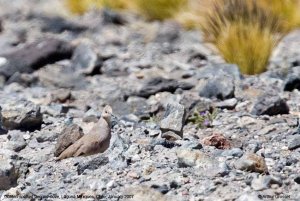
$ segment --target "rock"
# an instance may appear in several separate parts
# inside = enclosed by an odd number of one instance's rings
[[[164,194],[168,193],[170,189],[166,184],[162,185],[158,185],[155,184],[151,185],[151,187],[152,188],[158,191],[163,194]]]
[[[132,195],[132,198],[129,199],[132,201],[141,201],[139,200],[148,201],[154,201],[152,200],[159,201],[168,201],[173,200],[170,198],[165,196],[161,193],[160,192],[148,187],[144,186],[134,186],[132,187],[128,187],[124,190],[123,194],[126,195]]]
[[[220,63],[218,64],[209,64],[206,66],[200,69],[199,70],[197,73],[197,78],[199,79],[203,79],[203,78],[207,79],[212,77],[215,76],[223,76],[225,75],[231,77],[236,81],[240,80],[243,77],[239,70],[239,68],[237,65],[233,64]]]
[[[118,13],[110,9],[103,9],[102,12],[103,23],[105,24],[109,24],[124,25],[126,22],[126,20]]]
[[[213,146],[219,149],[227,149],[231,148],[230,142],[222,135],[220,134],[214,134],[211,136],[207,137],[203,139],[203,143],[206,145],[211,146]]]
[[[267,165],[266,164],[264,158],[255,154],[251,153],[246,153],[239,159],[234,163],[234,167],[237,169],[245,171],[255,172],[262,173],[267,173],[268,171]]]
[[[182,139],[181,135],[179,135],[171,131],[168,131],[163,133],[162,132],[161,137],[169,141],[174,141]]]
[[[229,150],[225,150],[222,152],[222,156],[226,156],[241,157],[243,155],[243,151],[239,148],[233,148]]]
[[[58,89],[54,91],[51,94],[51,101],[54,102],[58,102],[63,103],[67,101],[67,100],[71,98],[71,91],[68,89]]]
[[[147,98],[150,96],[155,94],[159,92],[164,92],[164,91],[173,93],[178,89],[188,90],[194,87],[192,84],[187,83],[183,82],[179,82],[175,80],[171,79],[166,79],[161,77],[157,77],[149,80],[137,93],[133,94],[138,96]]]
[[[238,198],[236,201],[260,201],[263,200],[259,198],[263,196],[259,195],[258,195],[254,193],[251,194],[244,194],[239,197]]]
[[[77,171],[79,175],[83,173],[86,169],[89,170],[95,170],[99,168],[101,166],[103,166],[109,163],[109,161],[108,157],[99,156],[89,161],[83,163],[79,163],[79,165],[77,167]]]
[[[160,127],[163,132],[171,131],[177,134],[182,137],[183,133],[183,129],[185,118],[185,109],[183,105],[176,103],[169,103],[167,106],[166,110],[162,119],[160,123]]]
[[[239,101],[235,98],[231,98],[233,99],[229,99],[219,102],[215,103],[214,106],[215,107],[223,109],[230,109],[230,110],[234,109],[238,102]]]
[[[44,66],[61,60],[70,58],[72,54],[72,48],[67,42],[54,38],[45,38],[29,44],[28,44],[21,48],[17,48],[10,52],[0,55],[0,58],[5,58],[5,63],[0,66],[0,73],[8,78],[17,72],[24,73],[31,73],[36,70]]]
[[[221,100],[233,98],[234,96],[235,87],[234,80],[229,76],[224,76],[221,78],[216,76],[204,81],[201,85],[200,89],[199,94],[201,97],[212,98],[216,98]]]
[[[65,107],[61,104],[52,103],[49,105],[45,106],[41,106],[41,112],[42,114],[46,114],[50,115],[54,117],[57,117],[62,115],[62,113],[67,113],[68,108]]]
[[[37,131],[37,134],[33,135],[36,137],[36,140],[38,143],[49,142],[47,141],[51,142],[55,141],[57,139],[58,133],[52,130],[48,131],[50,130],[40,130],[42,131]]]
[[[294,91],[292,90],[296,89],[300,90],[300,66],[296,66],[298,67],[294,67],[290,69],[290,71],[285,80],[284,87],[284,91]]]
[[[300,135],[296,135],[296,137],[295,135],[291,141],[290,139],[290,142],[288,144],[288,148],[289,150],[293,150],[299,148],[300,146]]]
[[[300,184],[300,176],[298,176],[293,180],[298,184]]]
[[[105,157],[106,155],[109,159],[109,164],[112,169],[117,170],[122,170],[128,166],[128,162],[125,156],[126,151],[127,151],[130,146],[130,141],[128,138],[124,138],[120,137],[118,133],[113,133],[112,136],[109,149],[105,152]]]
[[[31,19],[37,20],[41,22],[41,30],[42,32],[61,33],[67,31],[75,33],[78,33],[83,31],[87,29],[87,27],[69,20],[59,16],[48,16],[42,13],[38,13],[31,13],[29,17]]]
[[[85,113],[83,118],[82,121],[88,123],[92,122],[96,123],[101,116],[101,113],[100,113],[96,111],[91,108],[92,109],[90,109]]]
[[[177,146],[178,146],[175,142],[166,140],[167,139],[154,139],[151,141],[151,145],[155,147],[155,146],[160,145],[166,148],[170,148],[169,149],[174,147]]]
[[[254,105],[251,111],[251,114],[256,115],[269,115],[269,116],[281,114],[289,114],[289,108],[285,100],[284,100],[277,95],[272,92],[273,93],[266,93],[258,97],[254,104]]]
[[[0,76],[0,89],[2,89],[4,87],[6,80],[5,76],[1,75]],[[6,61],[6,59],[2,58],[2,62],[4,59],[4,64]],[[2,65],[1,62],[1,56],[0,59],[0,67]]]
[[[0,190],[7,190],[16,185],[17,179],[17,172],[15,168],[15,167],[10,159],[4,158],[0,155]]]
[[[58,157],[64,150],[80,138],[84,135],[82,130],[79,126],[75,124],[71,124],[70,126],[66,126],[61,133],[57,140],[57,144],[55,145],[55,149],[54,156]]]
[[[32,74],[22,73],[17,72],[15,73],[8,79],[6,83],[7,85],[13,83],[17,83],[25,87],[30,86],[32,84],[37,82],[38,80],[36,76]]]
[[[18,152],[26,147],[26,143],[23,137],[23,135],[24,133],[20,131],[16,130],[13,130],[8,132],[7,137],[9,140],[9,144],[8,146],[13,150],[17,152]]]
[[[40,111],[40,107],[33,104],[32,102],[24,100],[15,100],[17,101],[10,102],[5,105],[3,105],[2,115],[2,119],[3,125],[4,127],[10,130],[16,129],[25,130],[33,130],[38,128],[41,126],[43,119],[42,115]]]
[[[214,167],[215,163],[212,159],[201,151],[199,150],[193,150],[183,149],[179,149],[176,153],[176,154],[178,158],[178,166],[181,167],[195,167],[203,169],[207,169],[206,170],[211,168]]]
[[[102,65],[102,60],[99,58],[98,57],[97,53],[93,50],[92,46],[88,43],[80,43],[82,44],[78,45],[74,51],[72,58],[72,63],[75,70],[79,72],[87,75],[91,75],[100,74],[100,68]]]
[[[151,137],[154,137],[158,136],[162,134],[162,131],[158,129],[146,129],[145,128],[144,133]]]
[[[251,187],[256,191],[260,191],[263,190],[268,189],[270,188],[272,184],[278,184],[280,187],[282,184],[282,182],[280,178],[277,178],[273,176],[265,175],[259,175],[258,177],[253,179],[251,183]]]
[[[171,43],[178,39],[180,35],[180,25],[174,21],[165,21],[162,25],[162,26],[158,31],[155,41],[159,43]]]
[[[82,88],[86,88],[87,84],[86,80],[84,78],[83,80],[83,75],[80,75],[76,73],[76,76],[74,76],[74,69],[70,66],[68,66],[60,64],[50,64],[52,65],[48,65],[41,69],[36,72],[37,75],[41,84],[45,86],[49,86],[59,88],[74,88],[78,89]]]
[[[183,148],[199,150],[203,148],[202,144],[198,142],[188,141],[183,141],[182,145],[180,146]]]
[[[0,105],[0,135],[5,134],[7,134],[8,131],[7,130],[3,128],[2,117],[2,108]]]
[[[211,64],[204,67],[200,68],[198,72],[197,73],[197,77],[200,81],[198,85],[199,85],[199,95],[203,97],[210,98],[217,98],[221,100],[233,98],[234,96],[235,87],[235,83],[239,81],[242,77],[238,68],[236,65],[226,64],[217,64],[211,65]]]

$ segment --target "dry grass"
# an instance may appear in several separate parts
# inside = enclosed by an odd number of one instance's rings
[[[79,14],[79,15],[83,14],[91,7],[91,3],[94,1],[91,0],[67,0],[63,3],[65,3],[66,7],[71,13],[75,14]]]
[[[153,20],[162,20],[173,17],[187,6],[188,0],[132,0],[134,3],[137,10],[148,19]]]
[[[131,1],[123,0],[66,0],[65,2],[66,6],[71,13],[75,14],[79,14],[79,15],[83,14],[92,8],[101,8],[106,7],[112,9],[123,9],[130,8],[132,5]]]
[[[288,31],[292,30],[293,28],[298,27],[300,26],[300,11],[299,13],[300,5],[300,0],[257,0],[258,4],[259,4],[265,8],[271,10],[272,14],[277,16],[281,19],[283,20],[282,27],[283,30]]]
[[[277,44],[280,38],[282,30],[281,19],[270,11],[262,7],[254,0],[217,0],[212,2],[205,16],[201,22],[201,27],[206,41],[211,42],[216,45],[222,55],[227,62],[238,64],[242,73],[249,74],[256,74],[265,71],[270,56],[273,49]]]
[[[274,35],[270,30],[266,29],[262,30],[258,25],[249,25],[240,23],[229,26],[226,30],[223,30],[216,43],[216,46],[227,62],[237,64],[240,68],[241,72],[245,74],[257,74],[265,71],[268,63],[269,58],[274,47],[277,45],[279,38]]]

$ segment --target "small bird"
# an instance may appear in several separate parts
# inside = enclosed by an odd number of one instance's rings
[[[96,124],[91,130],[90,132],[85,135],[84,135],[73,144],[63,151],[56,160],[60,160],[71,157],[85,156],[94,155],[92,154],[102,153],[108,149],[110,144],[111,134],[111,126],[112,108],[108,105],[104,107],[101,117]]]

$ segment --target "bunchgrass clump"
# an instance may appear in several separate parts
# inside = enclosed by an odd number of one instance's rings
[[[281,36],[282,28],[282,22],[280,18],[272,13],[270,10],[265,9],[254,0],[216,0],[212,2],[201,23],[201,27],[206,41],[211,42],[217,47],[224,58],[228,62],[237,64],[243,73],[248,74],[256,74],[265,71],[268,63],[269,58],[273,49],[277,44]]]
[[[295,28],[300,26],[300,11],[299,13],[300,5],[300,0],[257,0],[257,3],[262,6],[266,9],[269,9],[272,13],[272,14],[277,16],[282,20],[283,20],[282,26],[281,28],[288,32],[289,31]]]
[[[66,6],[69,10],[71,13],[80,15],[85,13],[86,12],[90,9],[95,8],[101,8],[105,7],[107,8],[120,10],[118,9],[124,9],[128,8],[132,5],[131,1],[123,0],[66,0]]]
[[[80,15],[85,13],[92,5],[93,4],[93,0],[65,0],[65,3],[66,7],[71,13]]]
[[[147,18],[151,20],[162,20],[173,17],[183,9],[187,6],[188,0],[132,0],[134,3],[137,10],[143,15]]]
[[[226,60],[227,62],[236,64],[239,66],[242,73],[251,75],[260,73],[265,71],[270,57],[273,49],[277,45],[278,39],[274,34],[267,29],[261,30],[258,25],[249,25],[240,23],[229,26],[226,31],[221,34],[216,42],[216,45],[220,52]]]

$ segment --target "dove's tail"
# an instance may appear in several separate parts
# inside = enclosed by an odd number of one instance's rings
[[[76,153],[79,148],[80,150],[80,148],[82,144],[80,140],[76,142],[70,146],[60,154],[58,158],[55,159],[57,160],[61,160],[66,158],[73,157],[75,153]]]

